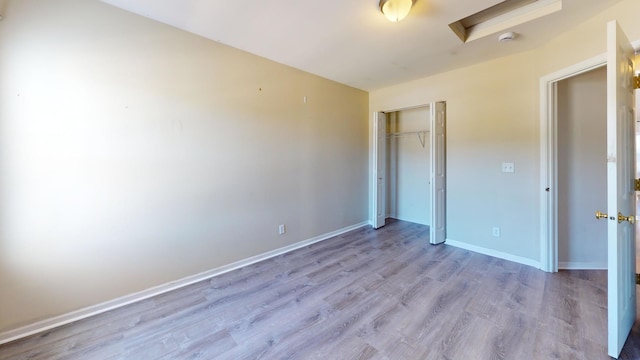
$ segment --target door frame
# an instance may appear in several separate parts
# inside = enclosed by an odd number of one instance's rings
[[[558,267],[557,196],[555,189],[557,189],[557,82],[607,65],[607,54],[603,53],[573,65],[544,76],[540,80],[540,134],[539,138],[540,160],[540,268],[547,272],[558,272]],[[637,54],[640,47],[640,39],[631,43]],[[547,187],[550,191],[546,191]]]
[[[379,150],[378,145],[378,128],[376,122],[377,113],[381,112],[387,114],[394,112],[424,108],[429,108],[430,124],[430,129],[429,136],[431,144],[434,144],[435,132],[431,129],[435,120],[433,117],[433,109],[436,103],[442,103],[445,107],[445,118],[446,116],[446,101],[429,102],[424,104],[396,109],[375,111],[371,114],[373,115],[371,122],[372,134],[372,145],[370,157],[373,161],[371,168],[371,176],[370,209],[370,224],[375,227],[376,220],[375,218],[377,215],[374,209],[377,209],[378,197],[377,166],[375,162],[378,157]],[[433,168],[438,159],[433,148],[429,155],[431,163],[429,191],[433,197],[434,191]],[[446,209],[443,215],[444,221],[444,236],[446,239]],[[434,207],[433,200],[427,205],[431,207],[431,213],[433,218]],[[444,167],[446,172],[446,146],[445,144],[443,162],[445,161]],[[446,200],[446,186],[445,184],[444,194]],[[435,244],[434,239],[430,239],[431,243]],[[446,129],[445,131],[445,142],[446,144]],[[434,223],[429,226],[433,227]],[[446,119],[445,121],[445,129],[446,127]],[[441,242],[445,242],[443,238]]]
[[[542,270],[548,272],[558,272],[558,220],[557,171],[557,148],[558,144],[557,133],[557,82],[606,66],[608,57],[604,53],[597,56],[544,76],[540,80],[540,209],[540,265]]]

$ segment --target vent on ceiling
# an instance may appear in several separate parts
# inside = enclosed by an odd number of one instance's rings
[[[562,0],[505,0],[493,6],[466,17],[448,25],[463,42],[467,42],[490,35],[556,12],[562,10]]]

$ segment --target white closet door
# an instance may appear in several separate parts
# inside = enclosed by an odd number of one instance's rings
[[[445,198],[446,194],[445,139],[445,125],[446,119],[445,112],[446,110],[444,101],[430,104],[430,106],[431,162],[431,211],[430,244],[438,244],[443,243],[446,239],[446,219]]]
[[[607,70],[607,172],[608,248],[608,352],[611,357],[618,357],[633,325],[636,315],[635,254],[635,195],[634,186],[635,164],[635,150],[634,133],[635,127],[633,78],[635,73],[634,68],[634,50],[616,21],[608,22],[607,35],[608,47]]]
[[[373,213],[374,217],[372,226],[376,229],[385,225],[386,213],[386,131],[387,115],[382,112],[375,113],[374,126],[374,157],[373,161],[374,167],[374,172],[373,190],[374,196]]]

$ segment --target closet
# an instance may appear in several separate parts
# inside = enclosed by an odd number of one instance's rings
[[[378,111],[373,114],[371,205],[371,225],[376,229],[383,227],[388,217],[404,220],[429,226],[429,243],[434,244],[444,243],[446,238],[446,102],[432,102],[425,106],[389,111]]]
[[[429,106],[387,113],[386,136],[386,185],[386,217],[427,225],[431,225],[430,157]]]

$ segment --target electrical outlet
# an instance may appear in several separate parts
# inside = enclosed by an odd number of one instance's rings
[[[286,228],[285,224],[280,224],[278,228],[279,234],[282,235],[286,233]]]
[[[500,237],[501,232],[499,227],[493,227],[492,232],[493,236],[496,237]]]
[[[505,173],[514,173],[515,170],[514,163],[507,162],[503,162],[502,165],[502,172]]]

